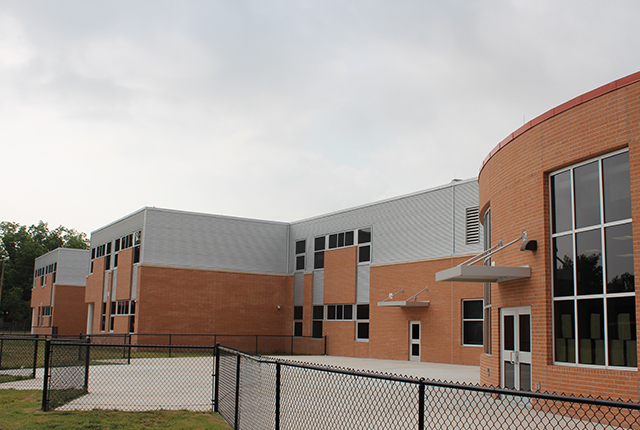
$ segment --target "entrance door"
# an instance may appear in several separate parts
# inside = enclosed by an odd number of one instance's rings
[[[522,390],[531,391],[531,340],[530,307],[522,307],[520,308],[507,308],[501,310],[501,374],[502,386],[509,389]]]
[[[421,334],[420,325],[420,321],[411,321],[409,329],[409,336],[410,342],[409,349],[410,353],[409,360],[412,361],[420,361],[420,332]]]

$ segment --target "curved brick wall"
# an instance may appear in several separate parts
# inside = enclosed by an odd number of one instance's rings
[[[529,239],[538,240],[538,250],[534,252],[521,252],[516,245],[495,255],[494,261],[500,266],[532,266],[532,278],[522,281],[514,281],[493,285],[492,353],[489,357],[483,353],[480,360],[482,383],[500,385],[499,360],[500,344],[499,309],[504,307],[531,306],[532,328],[532,386],[543,391],[568,392],[640,400],[640,381],[636,370],[626,371],[560,366],[553,366],[552,331],[550,219],[548,173],[620,149],[629,148],[631,176],[632,218],[640,221],[640,72],[606,85],[576,98],[536,118],[509,136],[494,149],[484,161],[479,176],[479,202],[482,214],[490,206],[492,217],[492,245],[503,239],[507,242],[514,239],[527,229]],[[640,273],[640,227],[634,222],[634,265],[636,272]],[[636,288],[636,308],[640,302]]]

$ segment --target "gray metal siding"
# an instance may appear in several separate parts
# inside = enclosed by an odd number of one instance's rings
[[[113,222],[91,233],[91,246],[92,248],[112,241],[116,239],[134,232],[139,231],[143,228],[144,218],[144,213],[146,209],[142,209]]]
[[[90,257],[90,251],[86,250],[63,248],[58,248],[35,259],[35,270],[56,263],[56,284],[67,285],[75,285],[82,286],[86,285],[86,278],[88,274],[89,261]]]
[[[86,279],[88,275],[90,256],[90,250],[64,249],[59,249],[58,256],[56,282],[57,284],[66,285],[77,285],[82,286],[86,285]]]
[[[117,269],[115,269],[110,273],[112,273],[111,292],[111,300],[114,301],[116,300],[117,280]],[[107,273],[105,273],[106,277]]]
[[[369,303],[370,279],[370,265],[362,265],[357,268],[356,303]]]
[[[478,253],[482,251],[482,240],[476,244],[466,245],[466,208],[473,207],[477,207],[479,203],[478,187],[477,183],[469,183],[461,184],[454,188],[455,200],[455,254],[459,254]],[[483,236],[482,225],[480,225],[480,240]]]
[[[317,270],[313,272],[313,284],[312,305],[323,305],[324,303],[323,287],[324,287],[324,270]]]
[[[313,257],[313,237],[368,226],[372,226],[372,257],[371,264],[379,264],[409,261],[482,251],[482,244],[464,245],[464,218],[460,220],[459,213],[464,217],[464,206],[478,205],[477,183],[476,178],[449,184],[421,192],[310,219],[292,223],[291,228],[290,247],[294,246],[296,240],[307,239],[307,256],[311,261]]]
[[[304,292],[304,275],[301,271],[294,274],[294,289],[293,306],[303,306]]]
[[[147,208],[146,219],[143,234],[143,251],[141,263],[159,265],[206,268],[280,274],[287,273],[287,250],[288,224],[228,217]]]
[[[109,302],[109,286],[108,279],[109,281],[108,273],[109,272],[104,272],[103,283],[103,302]]]
[[[131,299],[136,301],[137,297],[137,283],[138,265],[136,264],[134,265],[133,266],[132,272],[131,291]]]

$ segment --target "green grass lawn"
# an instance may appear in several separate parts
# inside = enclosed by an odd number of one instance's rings
[[[230,428],[218,414],[182,411],[125,412],[109,411],[45,412],[40,411],[42,395],[42,391],[10,390],[0,390],[0,429],[4,430],[11,429],[81,429],[85,430],[98,429],[158,429],[162,428],[181,429],[203,429],[222,430]]]

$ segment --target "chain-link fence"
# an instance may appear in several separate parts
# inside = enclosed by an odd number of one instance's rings
[[[111,409],[130,411],[135,410],[184,409],[198,411],[213,411],[214,346],[174,346],[170,348],[164,345],[94,344],[86,342],[64,342],[47,340],[48,351],[43,394],[43,410],[78,410]]]
[[[545,393],[524,392],[364,372],[254,357],[225,347],[219,347],[216,374],[215,400],[216,409],[230,425],[237,429],[421,429],[595,429],[640,428],[640,404],[597,399],[563,396]]]
[[[35,377],[36,371],[38,364],[38,352],[39,344],[38,339],[33,338],[6,336],[0,336],[0,383],[2,383]]]

